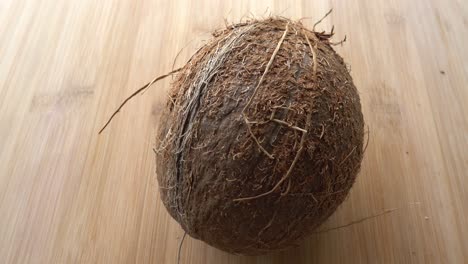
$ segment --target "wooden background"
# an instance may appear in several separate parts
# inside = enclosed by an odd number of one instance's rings
[[[96,135],[99,129],[123,98],[154,77],[170,71],[175,55],[184,47],[176,63],[181,66],[202,42],[209,37],[209,31],[224,26],[224,17],[228,22],[274,14],[294,18],[313,17],[303,22],[310,26],[333,6],[334,12],[318,28],[328,30],[335,24],[336,40],[348,35],[348,41],[338,51],[352,67],[352,75],[360,92],[364,114],[370,129],[370,141],[359,178],[346,201],[320,229],[344,225],[393,209],[394,211],[333,231],[312,235],[297,248],[262,257],[246,257],[230,255],[187,237],[182,249],[181,263],[468,263],[468,1],[405,0],[329,1],[170,1],[132,0],[112,1],[0,0],[0,263],[175,263],[182,230],[169,216],[159,199],[152,148],[159,115],[170,80],[159,83],[144,94],[135,98],[101,136]]]

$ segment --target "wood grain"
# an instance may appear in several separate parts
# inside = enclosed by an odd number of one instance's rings
[[[184,47],[175,65],[180,66],[209,36],[209,31],[224,26],[224,19],[231,22],[254,16],[280,15],[293,18],[312,17],[303,21],[310,26],[333,6],[334,11],[318,28],[328,30],[335,24],[337,41],[346,34],[349,40],[337,50],[351,66],[353,77],[361,95],[364,114],[370,130],[370,141],[359,177],[347,200],[320,230],[357,222],[349,226],[313,235],[294,249],[261,257],[246,257],[230,255],[187,237],[182,248],[181,263],[462,263],[468,261],[468,48],[468,1],[447,1],[428,0],[322,1],[149,1],[103,1],[1,0],[0,5],[0,263],[176,263],[178,244],[184,232],[168,214],[159,199],[152,148],[159,115],[170,80],[165,80],[129,103],[102,135],[96,133],[124,97],[157,75],[170,71],[176,54]],[[358,220],[393,209],[397,210],[363,221]]]

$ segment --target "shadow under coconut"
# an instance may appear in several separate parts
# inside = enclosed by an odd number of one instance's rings
[[[350,250],[350,245],[356,244],[357,235],[351,226],[341,226],[336,216],[338,216],[341,206],[327,221],[317,228],[317,233],[311,235],[302,241],[298,241],[297,246],[281,251],[271,252],[270,254],[257,256],[249,256],[235,255],[228,253],[207,245],[201,241],[190,238],[191,250],[193,252],[205,251],[205,257],[213,261],[213,263],[240,263],[244,264],[270,263],[274,264],[287,263],[319,263],[325,259],[328,263],[346,263],[353,262],[350,257],[346,252]],[[192,263],[182,256],[181,263]],[[342,205],[352,202],[348,199]],[[198,263],[196,260],[192,259],[193,263]],[[341,230],[334,230],[336,226]]]
[[[247,256],[233,255],[209,246],[198,240],[191,239],[192,250],[198,250],[205,251],[213,263],[244,263],[249,264],[270,263],[274,264],[287,263],[369,263],[379,255],[378,244],[384,243],[386,248],[391,248],[392,241],[378,241],[382,237],[382,233],[371,227],[368,222],[372,222],[378,219],[391,219],[398,210],[405,209],[401,207],[387,208],[373,214],[365,214],[371,210],[367,204],[355,200],[366,201],[376,199],[375,194],[363,191],[361,185],[356,183],[346,199],[330,217],[316,229],[315,233],[297,242],[297,246],[281,251],[272,252],[266,255],[256,256]],[[359,176],[361,180],[369,175],[382,175],[382,173],[366,165],[371,162],[366,155],[363,160],[362,169]],[[390,156],[385,164],[381,163],[384,169],[391,169],[397,161]],[[409,248],[410,244],[398,244],[404,248]],[[379,177],[374,177],[374,181],[379,181]],[[395,236],[402,236],[398,232]],[[369,241],[363,245],[362,241]],[[356,213],[350,215],[350,211]],[[374,182],[373,186],[378,185]]]
[[[352,244],[354,239],[353,236],[346,236],[346,240],[344,240],[342,235],[338,236],[336,231],[331,231],[329,232],[313,234],[305,239],[298,242],[298,246],[282,251],[273,252],[270,254],[258,256],[249,256],[233,255],[209,246],[200,241],[191,241],[193,251],[201,250],[205,247],[207,257],[215,263],[240,263],[245,264],[268,263],[278,264],[281,263],[316,263],[320,260],[326,259],[332,261],[336,260],[337,261],[346,262],[345,254],[340,254],[341,247],[340,245]],[[180,263],[191,263],[186,259]],[[328,221],[321,226],[328,226]],[[341,230],[338,232],[349,232]]]

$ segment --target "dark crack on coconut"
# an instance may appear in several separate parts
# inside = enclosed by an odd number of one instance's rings
[[[189,235],[216,247],[233,253],[253,255],[290,247],[309,234],[335,211],[344,200],[353,184],[360,168],[363,152],[364,123],[358,94],[342,58],[330,47],[330,34],[308,31],[301,23],[279,18],[238,24],[215,32],[213,39],[195,54],[177,75],[160,122],[156,155],[158,181],[162,200],[171,215]]]

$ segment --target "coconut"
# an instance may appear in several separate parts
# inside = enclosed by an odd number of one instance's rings
[[[156,156],[157,174],[161,199],[170,214],[190,236],[222,250],[238,254],[255,255],[286,248],[296,244],[298,240],[312,233],[314,229],[327,219],[345,199],[357,176],[363,155],[364,122],[358,93],[343,59],[333,50],[329,34],[306,29],[301,23],[282,18],[270,18],[263,20],[236,24],[214,32],[212,40],[198,50],[176,76],[161,118],[157,136]]]

